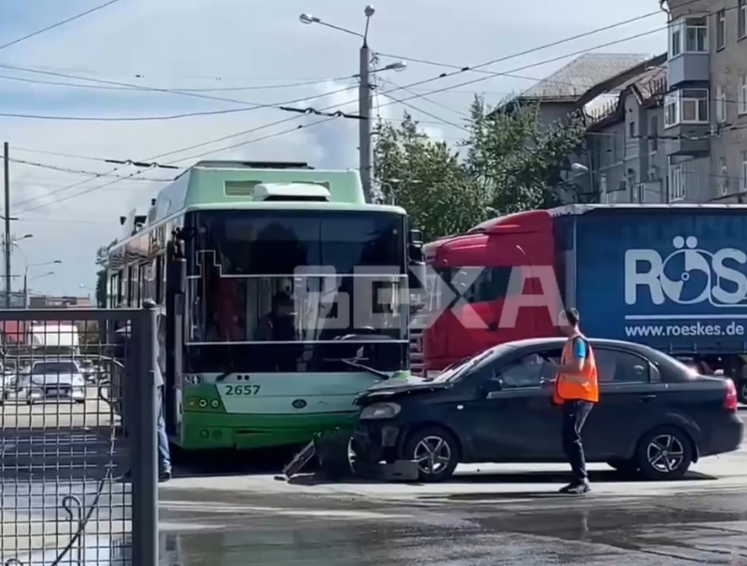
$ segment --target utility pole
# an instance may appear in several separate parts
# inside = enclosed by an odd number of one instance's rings
[[[364,42],[360,49],[360,64],[359,73],[360,77],[359,96],[359,149],[360,171],[361,180],[365,201],[371,204],[373,196],[373,147],[372,138],[373,132],[371,116],[372,110],[372,91],[370,81],[370,71],[371,55],[370,50],[364,37]]]
[[[364,33],[360,33],[323,21],[319,18],[306,13],[300,15],[300,21],[304,24],[317,24],[361,38],[363,42],[359,53],[359,77],[360,81],[359,92],[359,113],[356,117],[359,121],[359,161],[361,183],[366,203],[372,202],[374,181],[374,158],[372,134],[373,134],[372,114],[373,100],[371,78],[371,53],[367,41],[371,18],[375,13],[375,7],[369,4],[364,11],[366,20]],[[400,61],[375,70],[374,72],[393,70],[399,71],[406,69],[406,62]]]
[[[5,226],[4,249],[5,257],[5,308],[10,310],[11,302],[11,256],[12,248],[10,229],[10,189],[9,166],[9,146],[8,142],[4,142],[4,192],[5,212],[4,216]]]

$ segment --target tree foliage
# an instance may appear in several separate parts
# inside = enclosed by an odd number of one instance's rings
[[[399,125],[382,122],[377,126],[375,152],[376,176],[386,201],[395,203],[405,208],[428,239],[464,231],[497,213],[503,214],[523,210],[548,207],[558,204],[563,192],[574,188],[564,179],[570,165],[569,157],[581,149],[585,132],[583,120],[574,116],[545,128],[540,123],[539,107],[530,105],[490,108],[481,97],[476,97],[470,107],[465,126],[466,135],[456,149],[443,142],[430,138],[407,113]]]
[[[98,307],[102,308],[106,307],[107,297],[107,279],[108,257],[108,252],[111,246],[115,244],[117,240],[115,239],[107,246],[101,246],[97,249],[95,262],[99,269],[96,276],[96,301]]]

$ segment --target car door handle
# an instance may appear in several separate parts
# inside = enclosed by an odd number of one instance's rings
[[[646,394],[648,395],[643,395],[639,397],[639,401],[643,402],[647,402],[656,399],[656,395],[654,394]]]

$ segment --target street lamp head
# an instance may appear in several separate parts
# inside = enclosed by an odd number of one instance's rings
[[[314,17],[309,14],[305,13],[304,13],[299,16],[299,18],[300,22],[307,25],[320,22],[319,18]]]
[[[407,69],[407,63],[404,61],[400,61],[387,65],[386,69],[391,70],[393,70],[397,72],[401,72]]]
[[[371,17],[375,14],[375,7],[372,5],[367,5],[365,8],[364,12],[366,17],[370,18]]]
[[[589,172],[589,168],[584,165],[580,163],[572,163],[570,166],[570,170],[575,173],[587,173]]]
[[[62,263],[61,260],[55,260],[51,263],[56,264],[60,264]]]
[[[33,238],[33,234],[27,234],[20,238],[21,240],[26,239],[28,239]]]

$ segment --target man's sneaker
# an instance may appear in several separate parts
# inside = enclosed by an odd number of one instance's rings
[[[579,495],[587,493],[591,490],[588,482],[579,482],[577,483],[572,483],[560,489],[558,493],[564,494]]]
[[[172,479],[172,472],[171,470],[167,470],[163,472],[162,472],[159,477],[159,483],[162,483],[167,482]]]

